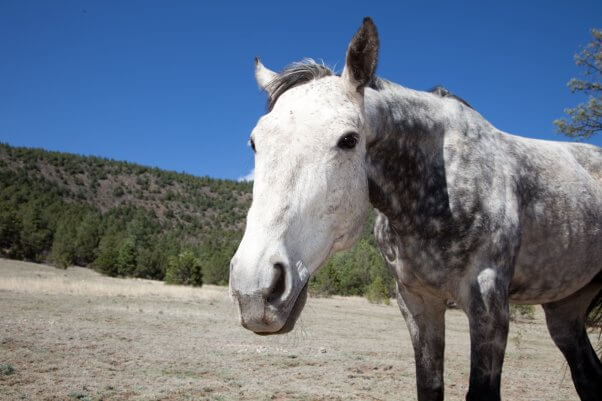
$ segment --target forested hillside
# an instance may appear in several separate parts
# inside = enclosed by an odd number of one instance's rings
[[[89,266],[109,275],[141,277],[195,285],[204,283],[226,284],[228,280],[228,265],[242,235],[246,212],[250,204],[252,184],[248,183],[200,177],[96,157],[85,157],[71,154],[16,147],[0,144],[0,254],[5,257],[52,263],[58,266],[78,265]],[[365,293],[376,295],[391,291],[391,282],[381,257],[374,245],[368,223],[362,240],[353,250],[337,255],[331,259],[312,283],[313,292],[361,295]]]

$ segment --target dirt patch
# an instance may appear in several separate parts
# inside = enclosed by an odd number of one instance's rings
[[[360,298],[310,299],[295,330],[288,335],[277,337],[259,337],[243,329],[237,322],[237,310],[229,300],[226,288],[208,286],[201,288],[170,286],[154,281],[108,278],[82,268],[57,269],[47,266],[0,259],[0,363],[11,374],[0,374],[0,400],[355,400],[416,400],[413,354],[405,324],[396,306],[373,305]],[[512,324],[504,367],[502,395],[505,400],[578,400],[561,355],[548,336],[539,307],[533,321]],[[446,315],[446,400],[463,400],[467,389],[469,366],[469,344],[467,320],[461,311],[451,310]]]

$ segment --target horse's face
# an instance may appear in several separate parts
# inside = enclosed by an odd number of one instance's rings
[[[258,333],[283,333],[291,330],[305,302],[309,277],[332,252],[351,246],[360,235],[365,214],[369,207],[367,181],[365,169],[366,130],[363,113],[363,87],[371,80],[375,65],[378,42],[374,26],[370,20],[365,20],[349,47],[345,69],[341,77],[329,76],[309,81],[280,93],[270,112],[261,118],[252,133],[250,140],[255,152],[255,168],[252,204],[248,214],[246,230],[240,245],[231,263],[230,280],[231,295],[239,305],[242,326]],[[280,77],[258,63],[256,73],[258,83],[272,96],[273,85]]]
[[[295,304],[301,302],[299,312],[306,295],[299,296],[301,291],[305,292],[309,274],[317,269],[331,252],[351,246],[361,231],[364,214],[368,206],[367,183],[364,165],[365,139],[362,133],[361,103],[346,94],[345,86],[340,77],[326,77],[288,90],[278,100],[271,112],[260,119],[251,136],[251,140],[255,149],[255,167],[252,204],[248,213],[245,233],[237,252],[233,259],[230,282],[233,294],[239,303],[242,325],[256,332],[275,332],[282,329]],[[294,317],[289,328],[294,324]]]

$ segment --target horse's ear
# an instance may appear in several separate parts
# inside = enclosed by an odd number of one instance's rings
[[[364,87],[370,84],[374,76],[378,59],[379,41],[376,26],[370,17],[365,17],[361,26],[352,39],[347,50],[345,66],[342,75],[359,93]]]
[[[255,77],[258,85],[261,90],[267,90],[268,84],[276,78],[278,74],[275,72],[267,68],[263,65],[258,57],[255,57]]]

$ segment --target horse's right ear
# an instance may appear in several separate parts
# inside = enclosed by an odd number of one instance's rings
[[[255,77],[258,85],[261,90],[267,91],[268,85],[272,81],[277,77],[277,73],[267,68],[263,65],[258,57],[255,57]]]
[[[347,50],[345,66],[342,75],[349,83],[353,87],[359,92],[373,80],[378,58],[379,42],[376,26],[370,17],[365,17],[361,26],[352,39]]]

